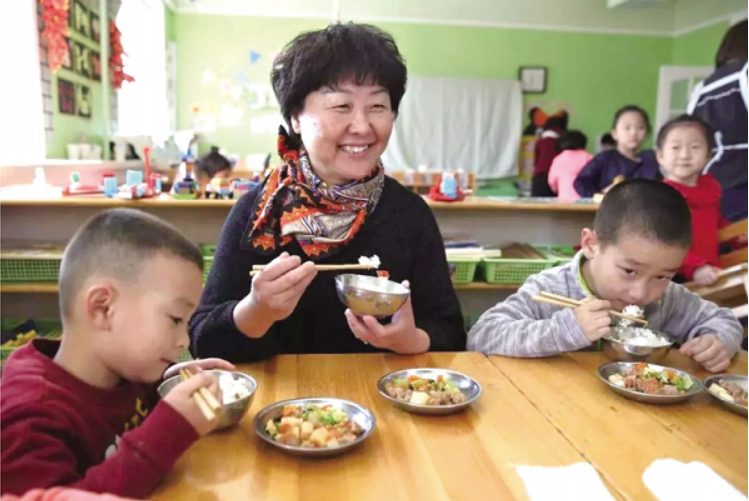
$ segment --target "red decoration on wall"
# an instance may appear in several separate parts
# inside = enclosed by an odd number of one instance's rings
[[[69,0],[40,0],[43,10],[43,16],[44,28],[42,34],[48,41],[48,64],[51,71],[55,72],[62,66],[63,62],[68,54],[68,45],[66,39],[68,32],[68,22]]]
[[[110,44],[110,51],[109,66],[113,88],[120,89],[124,81],[135,82],[134,78],[124,72],[124,65],[122,61],[122,55],[125,54],[120,40],[121,34],[114,21],[109,20]]]

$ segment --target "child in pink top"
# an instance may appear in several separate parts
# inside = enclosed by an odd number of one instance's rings
[[[548,180],[549,186],[553,192],[558,194],[558,200],[565,202],[571,202],[580,198],[573,185],[578,174],[592,158],[592,155],[585,150],[587,142],[586,136],[579,131],[572,130],[561,136],[559,140],[559,146],[561,153],[555,157],[550,168]]]

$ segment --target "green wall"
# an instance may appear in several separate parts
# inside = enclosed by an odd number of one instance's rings
[[[714,66],[716,52],[726,32],[730,26],[728,22],[713,25],[681,36],[674,39],[672,64],[682,66]]]
[[[571,33],[529,30],[406,24],[379,24],[394,36],[407,62],[410,75],[515,79],[521,65],[540,65],[548,67],[548,89],[544,95],[526,95],[525,104],[538,103],[546,110],[552,112],[563,106],[571,111],[571,127],[582,129],[592,141],[597,135],[610,129],[614,111],[623,104],[635,103],[654,113],[659,66],[671,63],[674,40],[664,37]],[[192,15],[179,13],[174,20],[174,31],[178,47],[178,127],[190,128],[194,114],[190,112],[196,105],[214,116],[220,115],[221,106],[241,106],[243,97],[236,101],[220,92],[220,79],[232,80],[237,69],[245,71],[252,82],[268,83],[271,57],[298,32],[325,26],[325,21]],[[271,152],[275,145],[275,134],[251,134],[247,124],[252,117],[273,114],[273,110],[253,111],[244,106],[246,120],[242,127],[219,127],[206,135],[208,142],[239,154]],[[250,67],[246,61],[250,48],[264,55],[258,63]],[[206,85],[202,80],[202,74],[207,68],[216,73],[217,81]]]

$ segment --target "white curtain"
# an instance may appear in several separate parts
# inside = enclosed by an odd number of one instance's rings
[[[121,40],[124,51],[128,56],[123,56],[124,72],[134,77],[135,82],[124,82],[118,93],[118,121],[116,134],[120,136],[150,136],[157,142],[161,142],[170,136],[166,82],[166,53],[164,19],[164,6],[161,0],[123,0],[122,4],[117,16],[117,25],[122,35]]]
[[[27,165],[41,162],[45,157],[45,140],[39,50],[39,32],[37,26],[37,2],[33,0],[15,0],[2,3],[2,15],[0,15],[0,52],[5,70],[0,82],[0,162],[0,166],[15,165]]]
[[[426,165],[430,171],[462,170],[475,173],[480,180],[516,175],[523,114],[522,95],[519,82],[514,80],[444,78],[438,77],[411,77],[400,110],[388,148],[383,156],[383,162],[387,170],[394,171]]]

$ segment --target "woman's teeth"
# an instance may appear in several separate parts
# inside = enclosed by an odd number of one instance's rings
[[[345,152],[348,153],[360,153],[365,151],[370,147],[368,146],[341,146],[340,149]]]

